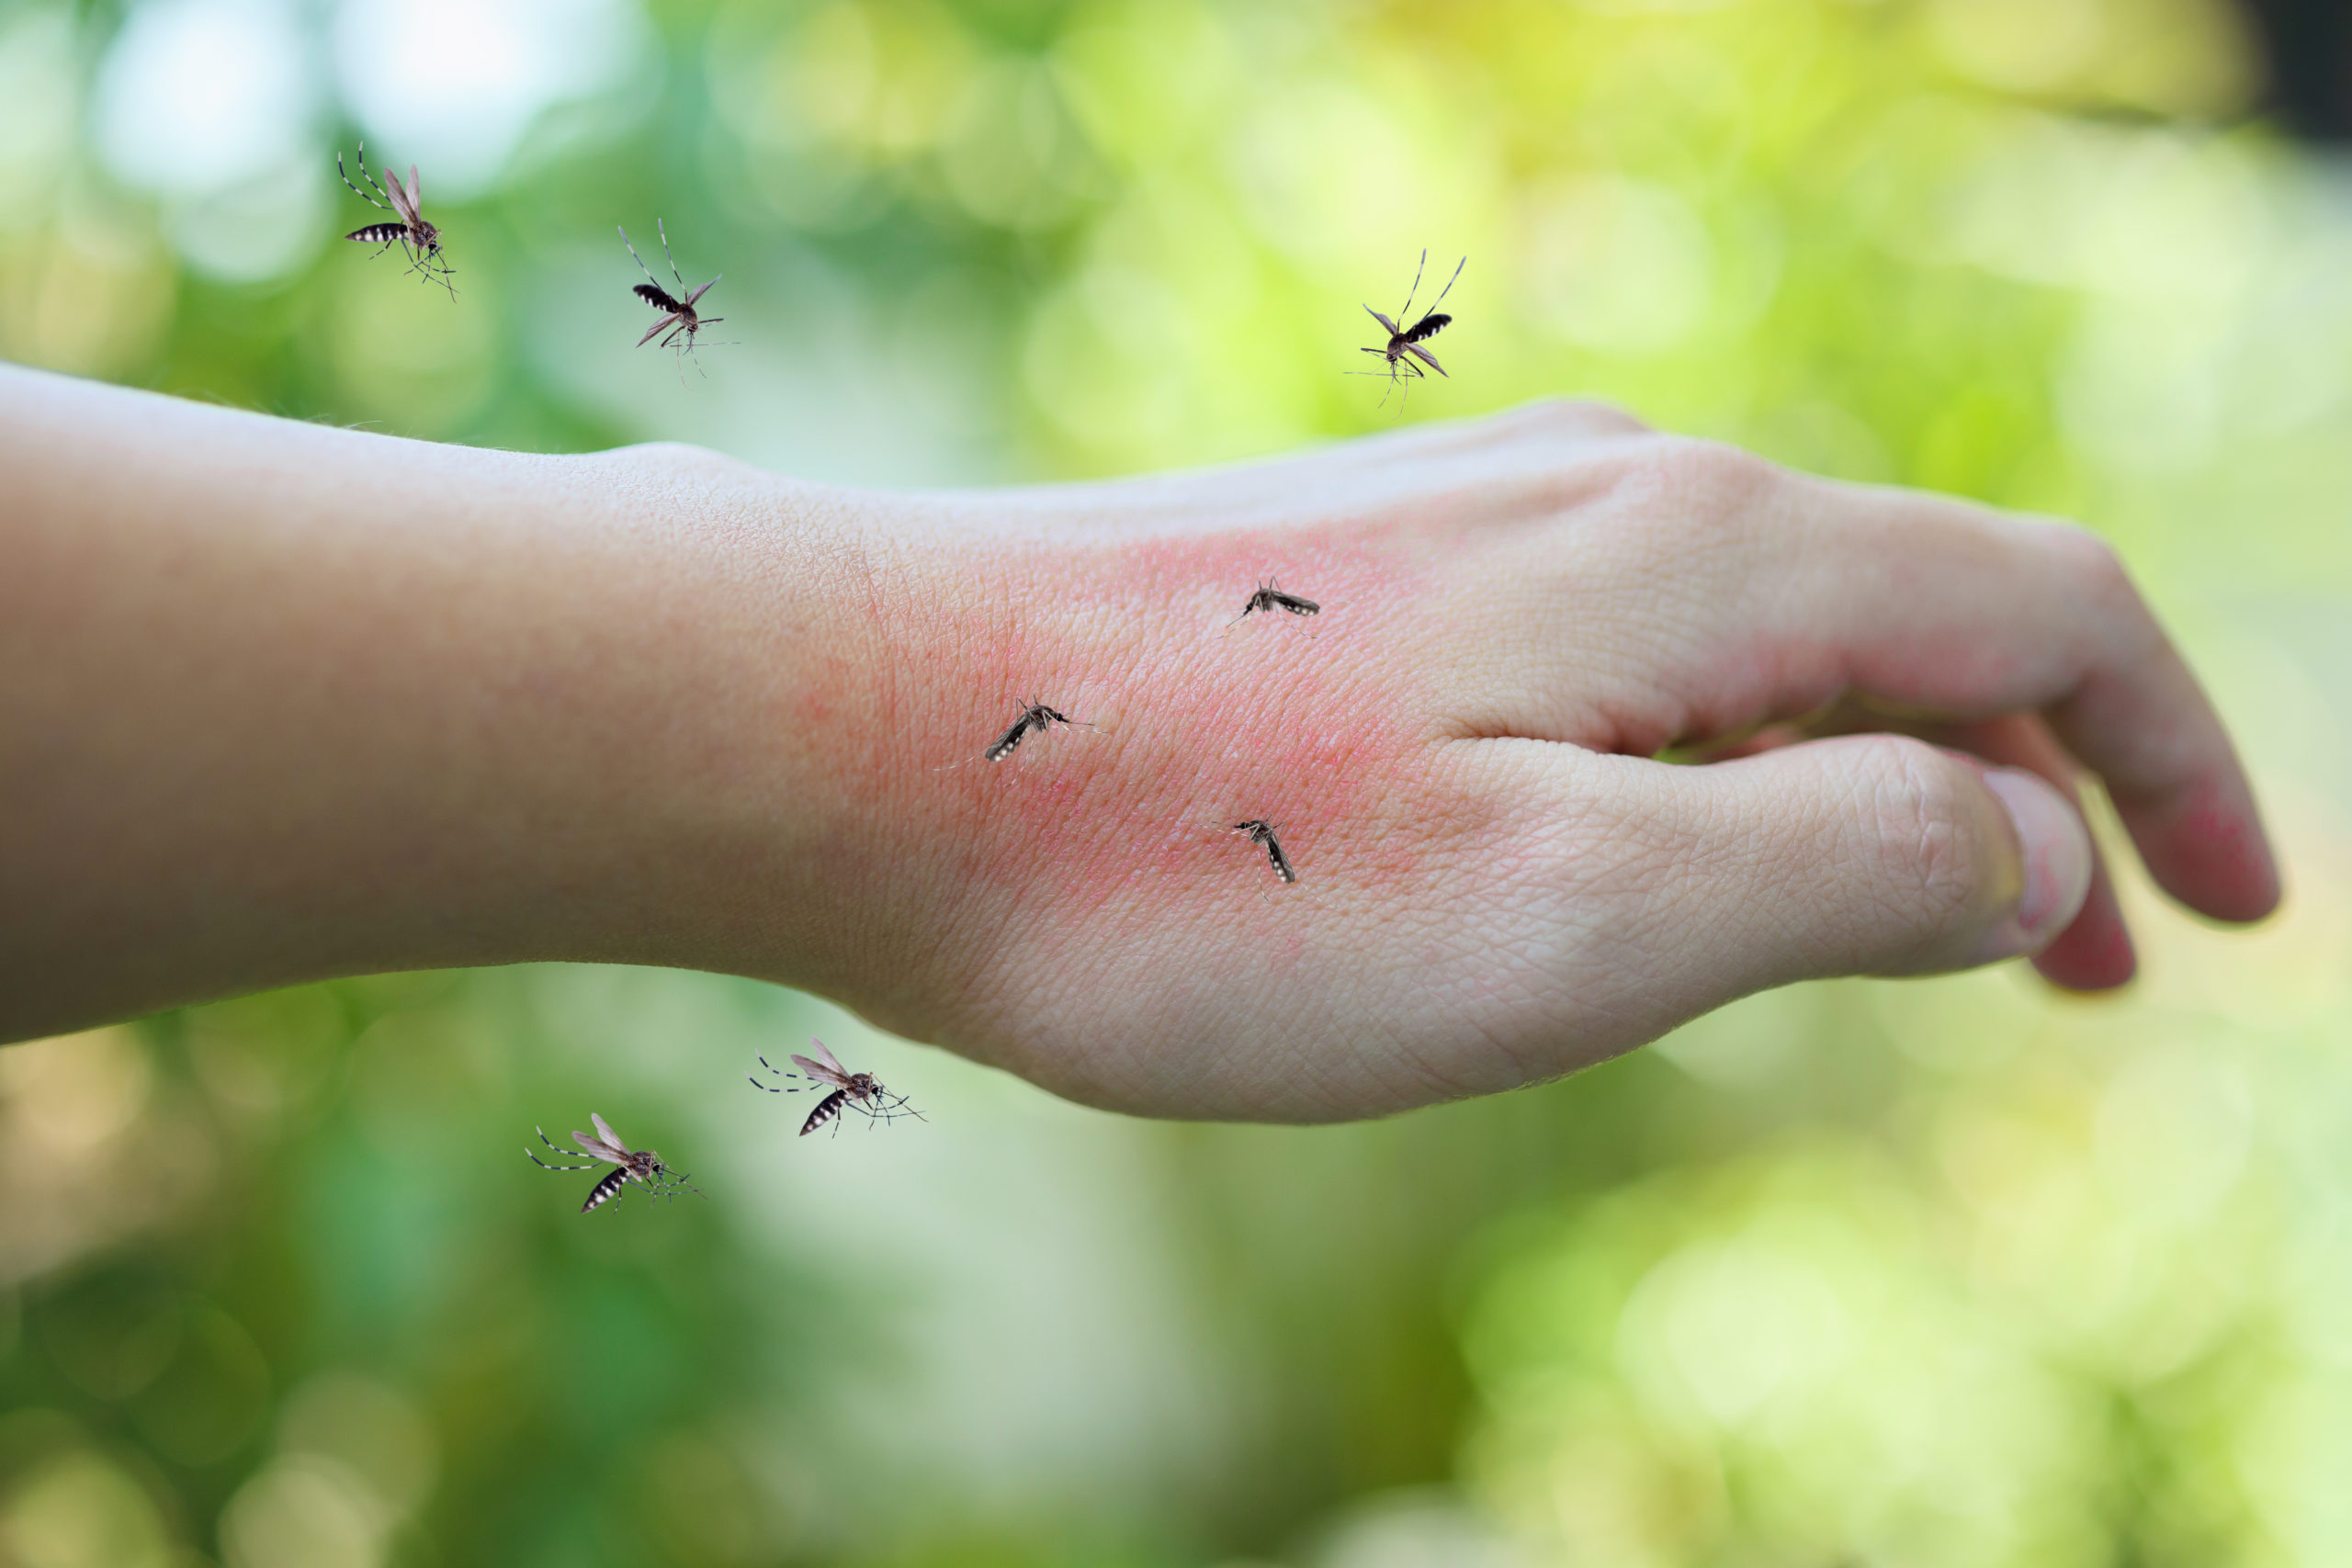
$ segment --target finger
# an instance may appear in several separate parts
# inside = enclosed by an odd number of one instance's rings
[[[1709,761],[1755,755],[1812,738],[1880,732],[1903,734],[1997,764],[2026,769],[2049,782],[2081,814],[2080,769],[2037,716],[2018,715],[1971,724],[1933,723],[1893,717],[1851,699],[1801,725],[1776,725],[1708,750]],[[2081,909],[2073,923],[2032,960],[2036,968],[2055,985],[2080,991],[2108,990],[2127,984],[2136,973],[2136,956],[2103,852],[2093,837],[2091,881]]]
[[[1613,1014],[1666,1007],[1665,1026],[1754,990],[1803,978],[1841,975],[1910,975],[1954,969],[2041,951],[2072,923],[2091,882],[2088,832],[2061,793],[2028,771],[1982,766],[1903,736],[1871,735],[1805,742],[1707,767],[1685,767],[1563,750],[1556,767],[1562,808],[1588,814],[1561,874],[1570,879],[1568,914],[1610,942],[1586,998]],[[1595,835],[1593,813],[1614,819]]]
[[[1893,594],[1872,608],[1858,601],[1855,684],[1885,696],[1965,715],[2040,709],[2061,744],[2100,776],[2152,874],[2177,898],[2222,919],[2257,919],[2276,907],[2279,885],[2248,783],[2211,705],[2105,543],[2084,530],[1937,503],[1903,516],[1871,515],[1856,525],[1877,541],[1881,559],[1912,561],[1915,584],[1949,570],[1953,578],[1936,592]],[[1905,648],[1905,622],[1919,637]]]
[[[1734,669],[1732,703],[1747,715],[1799,714],[1849,690],[1960,721],[2039,709],[2065,750],[2100,776],[2155,880],[2182,901],[2224,920],[2257,919],[2277,905],[2278,879],[2246,778],[2211,705],[2105,543],[2085,530],[1920,495],[1784,477],[1758,481],[1753,463],[1746,470],[1758,491],[1740,531],[1756,535],[1743,581],[1709,618],[1718,628],[1705,656],[1713,671]],[[1771,526],[1758,526],[1757,514],[1779,512]]]
[[[2032,958],[2035,968],[2054,984],[2081,992],[2111,989],[2126,985],[2136,974],[2136,955],[2104,855],[2095,837],[2089,840],[2092,874],[2078,915],[2053,941]],[[1997,764],[2030,771],[2061,792],[2079,817],[2082,812],[2079,781],[2081,769],[2037,716],[2019,715],[1976,724],[1949,727],[1946,735],[1925,738]]]

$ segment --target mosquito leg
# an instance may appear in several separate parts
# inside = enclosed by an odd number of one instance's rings
[[[673,278],[677,285],[677,297],[684,299],[689,292],[684,284],[682,276],[676,267],[666,241],[666,232],[662,220],[657,218],[657,233],[661,240],[666,260],[673,269]]]
[[[1425,247],[1421,253],[1413,285],[1403,308],[1399,312],[1396,321],[1400,328],[1408,326],[1410,321],[1412,299],[1416,293],[1425,267],[1427,252]]]
[[[577,1165],[551,1165],[531,1153],[526,1147],[526,1156],[542,1168],[552,1170],[592,1170],[599,1168],[595,1163]],[[535,1128],[543,1145],[560,1156],[565,1153],[546,1137],[543,1128]]]
[[[345,169],[339,148],[337,153],[338,174],[347,187],[366,200],[387,210],[392,210],[387,204],[368,194],[351,182]],[[359,143],[359,154],[363,176],[373,186],[374,183],[367,169],[364,160],[364,140]]]
[[[658,278],[652,275],[634,248],[633,243],[628,241],[624,228],[616,226],[625,244],[632,257],[650,284],[659,288]]]
[[[1466,263],[1466,254],[1457,265],[1455,274],[1451,276],[1448,283],[1430,309],[1433,312],[1450,291]],[[1400,324],[1404,324],[1400,317]]]

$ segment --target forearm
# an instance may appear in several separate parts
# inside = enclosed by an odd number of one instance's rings
[[[859,840],[844,824],[859,808],[838,756],[876,671],[863,578],[864,525],[827,496],[700,455],[657,448],[564,459],[432,446],[266,419],[6,367],[0,385],[0,1037],[12,1038],[258,987],[350,972],[567,957],[741,968],[823,982],[840,936],[823,889]]]

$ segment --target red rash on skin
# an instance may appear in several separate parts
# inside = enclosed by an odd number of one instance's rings
[[[1160,540],[1108,550],[1057,547],[1012,558],[1010,593],[973,598],[1012,607],[950,612],[906,656],[965,672],[944,684],[952,704],[944,712],[908,716],[885,790],[968,849],[960,866],[988,919],[1037,916],[1029,937],[1050,944],[1162,929],[1171,908],[1246,912],[1257,900],[1399,883],[1420,870],[1385,827],[1431,793],[1420,774],[1446,730],[1433,700],[1397,703],[1395,693],[1422,689],[1411,674],[1412,619],[1422,588],[1387,555],[1294,538],[1281,547]],[[981,756],[1032,697],[1081,722],[1030,732],[1003,761]],[[1230,625],[1257,586],[1278,570],[1285,589],[1323,604],[1312,618],[1262,610]],[[1259,847],[1229,824],[1259,817],[1272,822],[1301,881],[1282,885]],[[1302,953],[1295,938],[1269,956],[1295,964]]]

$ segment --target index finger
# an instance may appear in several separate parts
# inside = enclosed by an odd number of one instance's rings
[[[1831,552],[1778,574],[1779,631],[1789,645],[1815,649],[1840,689],[1964,721],[2039,709],[2067,750],[2100,777],[2152,875],[2172,896],[2215,919],[2245,922],[2267,916],[2278,903],[2279,878],[2248,780],[2212,705],[2137,591],[2114,549],[2088,529],[1909,492],[1802,481],[1800,498],[1820,502],[1806,532],[1816,547]]]

